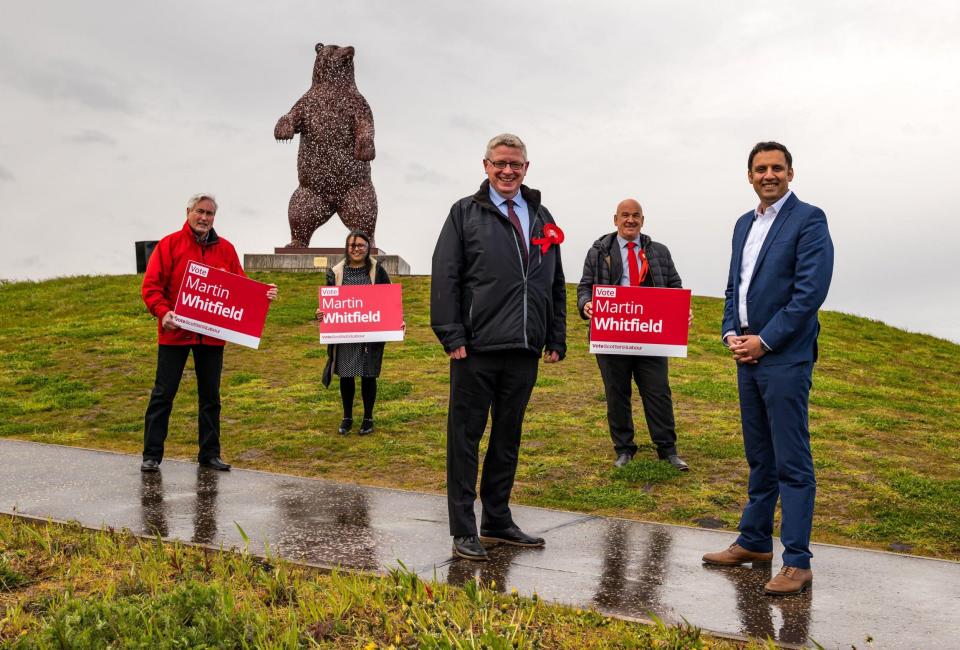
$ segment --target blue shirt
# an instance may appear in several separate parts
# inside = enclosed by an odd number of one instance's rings
[[[524,235],[524,239],[529,249],[530,235],[530,223],[528,206],[519,191],[512,199],[514,203],[514,210],[520,223]],[[496,192],[491,183],[489,190],[489,196],[492,202],[504,216],[508,216],[507,200]]]

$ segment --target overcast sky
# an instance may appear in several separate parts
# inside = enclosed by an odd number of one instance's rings
[[[955,1],[750,3],[744,2],[519,2],[515,3],[399,2],[82,2],[6,3],[0,29],[0,279],[38,279],[64,275],[133,273],[135,240],[157,239],[182,226],[185,198],[198,191],[215,192],[220,203],[216,229],[243,253],[265,253],[289,241],[285,207],[296,182],[296,144],[274,142],[273,125],[309,87],[315,42],[356,46],[357,84],[375,113],[377,157],[371,169],[379,200],[378,245],[407,259],[414,273],[428,273],[434,241],[451,204],[480,185],[484,143],[497,132],[514,131],[527,142],[531,164],[526,183],[539,189],[568,239],[562,248],[568,281],[577,282],[588,245],[611,228],[614,209],[620,199],[635,196],[645,208],[645,232],[670,248],[685,285],[700,295],[721,296],[725,287],[733,222],[758,201],[746,179],[746,154],[757,140],[779,139],[794,153],[794,192],[826,210],[836,249],[836,267],[827,307],[960,341],[960,298],[956,277],[960,236],[956,178],[960,143],[960,6]],[[314,236],[313,246],[341,246],[346,230],[335,218]]]

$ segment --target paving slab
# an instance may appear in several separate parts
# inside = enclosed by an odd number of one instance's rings
[[[700,564],[702,553],[732,544],[734,533],[594,516],[514,505],[514,518],[525,531],[547,538],[546,549],[524,549],[502,546],[492,549],[490,562],[477,563],[451,558],[444,497],[239,469],[224,474],[168,458],[159,473],[141,474],[138,456],[0,439],[0,512],[81,523],[90,527],[125,527],[136,533],[222,547],[242,546],[241,526],[256,553],[268,543],[272,553],[291,560],[323,566],[382,571],[403,564],[420,575],[459,585],[476,576],[504,591],[515,587],[522,593],[627,618],[648,619],[653,614],[673,623],[685,620],[707,630],[730,636],[770,637],[782,644],[804,646],[818,643],[827,648],[960,648],[960,563],[819,544],[813,545],[815,586],[810,594],[781,598],[764,596],[762,587],[775,568],[712,568]]]

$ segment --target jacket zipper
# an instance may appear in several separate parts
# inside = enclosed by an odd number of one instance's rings
[[[202,243],[197,242],[198,247],[199,245],[201,256],[201,261],[205,263],[205,248]],[[203,343],[202,339],[204,335],[197,333],[196,335],[198,340],[198,344],[202,345]]]
[[[530,260],[528,258],[528,267],[523,266],[522,252],[520,249],[520,243],[519,238],[514,237],[517,241],[518,253],[520,257],[521,267],[523,271],[523,332],[524,348],[529,347],[527,331],[528,309],[528,276]],[[530,225],[531,232],[535,231],[535,225],[540,214],[538,206],[537,213]],[[529,243],[527,247],[529,257]],[[538,257],[538,264],[540,263]]]

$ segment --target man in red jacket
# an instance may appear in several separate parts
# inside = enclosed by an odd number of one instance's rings
[[[162,460],[169,418],[188,355],[192,349],[198,388],[199,464],[216,470],[228,471],[231,467],[221,459],[219,436],[220,402],[219,390],[225,341],[183,330],[175,322],[174,305],[188,262],[192,260],[236,274],[245,275],[233,245],[218,236],[213,227],[218,205],[211,194],[197,194],[189,199],[186,210],[186,222],[181,230],[166,236],[158,243],[149,259],[141,290],[143,299],[148,309],[158,320],[158,352],[156,378],[145,416],[144,445],[141,472],[157,471]],[[272,284],[267,293],[268,299],[273,300],[277,294],[277,288]]]

